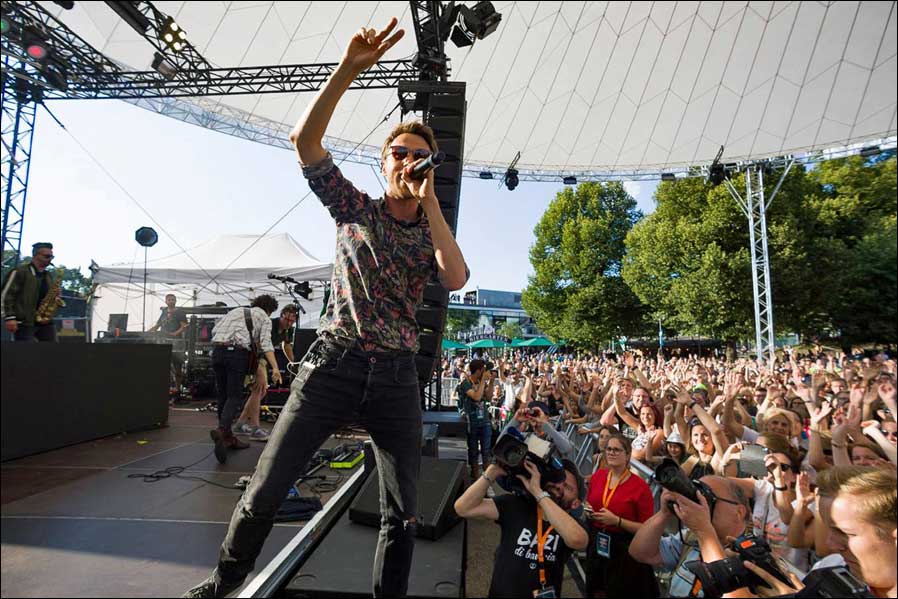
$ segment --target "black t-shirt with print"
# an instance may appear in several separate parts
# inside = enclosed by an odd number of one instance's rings
[[[508,494],[494,497],[499,516],[498,523],[501,528],[501,540],[495,554],[493,575],[489,592],[489,597],[533,597],[533,591],[540,588],[537,536],[537,508],[534,499]],[[565,565],[572,552],[555,529],[548,536],[544,549],[544,554],[547,583],[555,588],[556,596],[560,596]],[[543,521],[543,534],[549,528],[550,522]]]

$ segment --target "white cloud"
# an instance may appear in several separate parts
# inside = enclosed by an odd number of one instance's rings
[[[627,181],[623,183],[624,188],[633,198],[638,199],[640,198],[641,186],[640,182]]]

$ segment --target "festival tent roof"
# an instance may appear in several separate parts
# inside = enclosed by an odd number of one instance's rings
[[[442,338],[442,350],[446,351],[449,350],[462,349],[466,350],[470,348],[463,343],[458,342],[447,338]]]
[[[209,240],[184,252],[147,261],[147,282],[173,285],[186,284],[215,289],[216,285],[222,289],[243,288],[263,289],[273,286],[280,287],[279,283],[268,279],[268,274],[291,277],[299,281],[319,281],[330,280],[333,265],[318,261],[287,233],[262,236],[256,235],[223,235]],[[94,275],[94,282],[101,284],[143,281],[143,262],[99,266]]]
[[[257,235],[225,235],[211,239],[184,252],[148,261],[145,327],[150,327],[157,319],[166,294],[175,294],[179,306],[213,305],[219,301],[230,307],[249,304],[252,298],[263,293],[274,295],[281,307],[291,302],[292,298],[283,283],[268,278],[269,273],[291,277],[299,281],[330,281],[332,264],[319,262],[288,234],[273,234],[261,237]],[[107,328],[110,314],[128,313],[128,330],[141,330],[144,326],[143,262],[95,267],[93,281],[98,284],[91,305],[93,337]],[[300,300],[300,306],[307,312],[300,314],[299,327],[316,327],[323,300],[320,285],[314,285],[310,300]]]
[[[504,170],[520,150],[520,172],[579,175],[591,172],[657,172],[709,163],[723,145],[723,163],[820,150],[888,138],[895,142],[898,51],[896,2],[742,2],[516,2],[496,0],[493,4],[502,17],[496,32],[464,49],[447,42],[451,81],[466,82],[468,103],[464,155],[466,175],[476,177],[480,169]],[[408,2],[223,2],[157,1],[155,7],[174,18],[187,35],[187,40],[215,67],[337,63],[349,38],[361,27],[381,28],[395,15],[407,33],[383,60],[412,58],[418,50]],[[286,148],[288,132],[313,97],[312,93],[237,94],[188,100],[150,99],[135,101],[139,106],[196,124]],[[326,142],[332,150],[344,148],[349,160],[378,164],[381,140],[399,120],[399,110],[377,125],[397,102],[396,89],[350,90],[332,117]],[[103,2],[77,2],[71,11],[45,1],[42,5],[94,47],[112,59],[137,70],[150,70],[153,48]]]
[[[469,347],[473,349],[494,348],[503,348],[508,346],[504,341],[493,339],[481,339],[468,344],[468,348]]]

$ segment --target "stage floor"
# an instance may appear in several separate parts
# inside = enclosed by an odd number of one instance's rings
[[[265,444],[252,441],[249,449],[230,453],[227,465],[217,464],[208,431],[215,418],[212,413],[172,407],[168,427],[134,434],[120,435],[3,463],[0,467],[2,474],[2,567],[0,571],[0,594],[4,597],[142,597],[177,596],[206,577],[216,565],[218,549],[240,491],[232,486],[240,477],[251,473]],[[276,524],[258,561],[260,569],[295,536],[305,522]],[[226,487],[221,488],[199,479],[169,478],[150,483],[131,475],[144,475],[175,466],[188,466],[183,477],[199,477]],[[319,474],[336,475],[339,471],[347,478],[354,472],[324,469]],[[324,446],[338,445],[341,439],[330,439]],[[303,484],[303,496],[313,495]],[[332,492],[320,495],[324,504]]]
[[[196,411],[205,401],[169,409],[169,427],[107,438],[6,462],[0,465],[0,504],[0,595],[4,597],[156,597],[177,596],[204,579],[214,567],[227,524],[241,491],[230,487],[241,476],[250,474],[265,444],[252,442],[249,449],[231,453],[227,465],[218,465],[208,433],[216,418],[213,413]],[[499,528],[492,522],[472,521],[468,527],[466,588],[468,597],[484,596],[489,588],[494,552],[499,539]],[[304,522],[276,524],[257,563],[257,573],[299,532]],[[175,466],[188,466],[182,476],[199,477],[229,488],[221,488],[197,479],[169,478],[150,483],[130,476],[148,474]],[[440,459],[466,459],[465,439],[440,437],[439,454]],[[581,596],[566,576],[564,596]],[[346,479],[356,471],[321,470],[319,474],[344,474]],[[333,446],[345,440],[332,438],[324,446]],[[337,491],[321,494],[323,504]],[[308,488],[302,486],[303,496],[312,496]],[[40,435],[40,425],[30,425]]]

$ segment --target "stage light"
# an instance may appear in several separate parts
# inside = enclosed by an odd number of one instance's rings
[[[186,45],[186,32],[176,23],[172,17],[167,17],[162,25],[160,35],[161,40],[174,52],[180,52]]]
[[[32,60],[40,62],[45,61],[49,55],[49,48],[45,36],[38,30],[31,26],[26,26],[23,31],[22,44],[25,49],[27,56]]]
[[[509,191],[513,191],[517,186],[519,182],[518,174],[517,170],[513,168],[509,168],[506,172],[504,179],[506,186]]]
[[[156,52],[152,62],[152,68],[161,74],[168,80],[172,80],[177,75],[178,71],[177,67],[168,62],[160,53]]]
[[[489,171],[484,170],[479,173],[479,177],[480,179],[489,180],[493,179],[493,173]]]
[[[723,164],[715,163],[709,168],[708,181],[714,186],[720,185],[727,178],[727,174]]]
[[[662,173],[661,176],[661,180],[670,182],[671,181],[675,181],[676,179],[675,174],[673,173]]]
[[[881,148],[878,146],[869,146],[871,147],[866,147],[860,150],[859,155],[866,158],[876,156],[881,153]]]
[[[54,3],[60,6],[65,10],[69,10],[73,9],[74,5],[74,0],[53,0],[53,4]]]
[[[141,227],[135,231],[135,239],[140,246],[147,247],[153,247],[158,241],[158,234],[152,227]]]
[[[34,60],[41,61],[46,59],[48,55],[48,50],[43,44],[39,43],[31,43],[26,48],[26,52],[30,58]]]
[[[12,28],[11,22],[9,20],[5,15],[0,18],[0,34],[5,35],[9,32]]]
[[[483,0],[475,4],[472,8],[462,5],[458,7],[458,21],[452,29],[451,38],[454,44],[460,48],[472,45],[475,40],[484,38],[496,30],[501,20],[501,14],[497,13],[491,2]]]
[[[150,20],[131,2],[107,0],[106,4],[114,11],[131,27],[140,34],[146,33],[151,24]]]
[[[299,283],[294,286],[294,292],[298,295],[302,297],[303,299],[308,300],[312,292],[310,287],[310,283],[308,281]]]
[[[563,177],[563,184],[566,185],[576,185],[577,183],[577,178],[574,176],[567,176]]]

